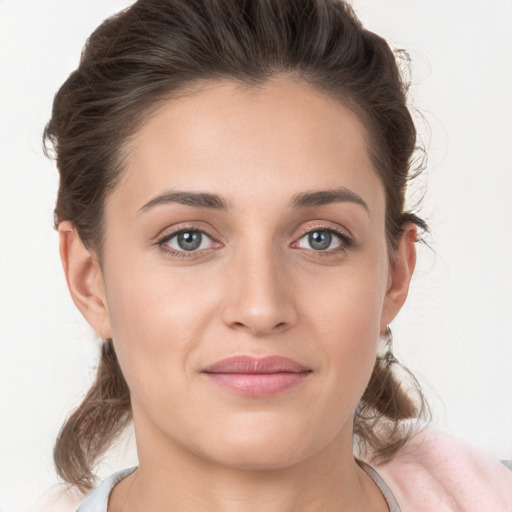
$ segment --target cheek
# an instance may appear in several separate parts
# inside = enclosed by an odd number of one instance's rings
[[[128,384],[134,396],[150,387],[150,394],[158,391],[155,387],[172,389],[187,370],[190,358],[199,343],[200,335],[206,328],[213,308],[211,295],[198,293],[201,286],[201,279],[187,280],[186,273],[176,274],[157,267],[117,258],[115,266],[107,269],[106,289],[110,321],[112,327],[113,339],[120,364]]]
[[[324,363],[330,368],[329,378],[333,387],[343,394],[351,388],[353,393],[355,387],[362,394],[373,369],[379,336],[381,317],[387,282],[386,265],[375,259],[371,264],[363,264],[346,268],[336,277],[325,281],[322,286],[315,287],[316,291],[305,306],[308,312],[302,316],[309,319],[310,327],[315,331],[314,336],[319,340],[325,359]]]
[[[365,255],[352,264],[348,264],[314,283],[314,287],[304,281],[304,289],[308,288],[314,290],[307,302],[307,309],[316,320],[317,325],[325,329],[328,334],[333,335],[338,331],[354,334],[346,339],[359,338],[358,333],[369,332],[378,335],[381,314],[383,307],[387,284],[387,268],[383,260],[372,255]]]

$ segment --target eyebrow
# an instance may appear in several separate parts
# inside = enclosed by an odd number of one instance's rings
[[[315,191],[301,193],[295,196],[292,201],[292,206],[296,208],[308,208],[325,205],[333,203],[347,202],[354,203],[361,206],[370,214],[369,208],[366,202],[359,195],[344,187],[341,187],[336,189]]]
[[[176,203],[194,207],[222,210],[229,210],[230,205],[227,200],[216,194],[206,193],[184,192],[178,191],[174,192],[166,192],[153,198],[138,210],[138,214],[143,213],[156,206],[171,203]]]
[[[228,200],[217,194],[198,192],[171,191],[165,192],[153,198],[145,204],[138,210],[138,214],[144,213],[156,206],[171,203],[176,203],[194,207],[221,210],[227,210],[232,206]],[[334,203],[349,202],[362,206],[369,213],[369,208],[367,204],[359,195],[344,187],[341,187],[336,189],[305,192],[295,195],[290,203],[293,208],[310,208]]]

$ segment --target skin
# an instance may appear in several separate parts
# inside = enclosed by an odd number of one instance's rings
[[[371,375],[379,338],[404,303],[415,262],[415,226],[407,225],[393,258],[388,256],[385,233],[385,197],[383,187],[369,159],[365,129],[356,115],[338,101],[283,77],[256,89],[242,88],[229,82],[213,83],[177,100],[169,100],[139,129],[126,149],[126,168],[118,185],[107,199],[105,245],[100,259],[84,247],[70,221],[59,225],[62,259],[72,298],[99,336],[112,339],[130,389],[140,468],[114,488],[109,505],[109,512],[138,510],[223,511],[332,511],[347,510],[384,511],[388,509],[377,487],[354,462],[352,452],[352,415]],[[274,396],[258,398],[239,396],[214,384],[201,371],[210,364],[232,355],[286,356],[311,369],[304,382]],[[226,209],[186,205],[154,198],[175,191],[217,194],[225,200]],[[300,194],[341,189],[354,195],[348,200],[298,207],[292,203]],[[199,250],[181,253],[174,233],[186,229],[207,232]],[[339,231],[325,251],[312,247],[308,232]]]

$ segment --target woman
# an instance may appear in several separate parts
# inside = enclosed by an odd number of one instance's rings
[[[62,478],[84,490],[91,488],[93,463],[133,416],[140,465],[111,477],[86,499],[79,510],[370,510],[508,510],[512,502],[511,478],[506,469],[460,451],[454,459],[440,465],[441,452],[430,439],[413,435],[410,420],[420,420],[426,407],[418,387],[404,388],[396,374],[389,326],[405,301],[415,262],[415,245],[424,222],[405,208],[405,194],[416,137],[394,56],[383,39],[363,29],[347,4],[335,1],[198,1],[142,0],[98,28],[89,41],[79,66],[59,91],[45,136],[55,145],[61,179],[56,214],[62,260],[72,299],[93,328],[105,340],[96,383],[60,433],[54,454]]]

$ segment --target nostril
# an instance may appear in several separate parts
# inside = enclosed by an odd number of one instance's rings
[[[247,329],[253,332],[258,335],[267,333],[270,331],[277,331],[285,329],[289,324],[286,322],[279,322],[269,329],[262,326],[251,325],[249,322],[248,324],[238,321],[236,321],[231,324],[231,328],[240,329]]]

